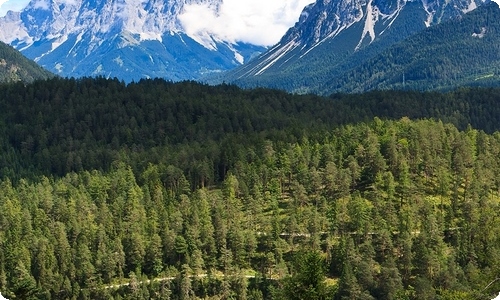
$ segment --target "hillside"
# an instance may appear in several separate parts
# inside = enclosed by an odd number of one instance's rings
[[[500,289],[497,279],[500,266],[500,180],[499,89],[474,88],[442,93],[380,91],[363,94],[335,94],[328,98],[311,95],[294,95],[267,89],[243,90],[231,85],[210,86],[192,82],[173,83],[160,80],[146,80],[126,85],[122,81],[99,78],[67,79],[56,78],[31,84],[17,83],[0,85],[0,173],[0,291],[9,299],[277,299],[411,299],[491,299]]]
[[[34,62],[29,60],[16,50],[10,46],[9,46],[4,43],[0,42],[0,82],[12,82],[21,81],[27,83],[39,79],[47,79],[55,76],[41,67]]]
[[[335,91],[354,92],[361,92],[374,89],[395,89],[438,90],[451,89],[463,86],[500,86],[500,9],[495,2],[482,6],[467,14],[462,18],[436,25],[393,46],[366,62],[364,66],[357,67],[326,83],[320,87],[321,93],[327,94]]]

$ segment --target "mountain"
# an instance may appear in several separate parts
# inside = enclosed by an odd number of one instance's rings
[[[263,51],[264,47],[227,41],[204,31],[190,36],[183,31],[179,17],[186,5],[199,3],[208,5],[216,14],[222,0],[83,0],[62,1],[50,0],[32,0],[21,13],[8,12],[6,16],[0,19],[0,39],[14,47],[47,69],[63,76],[94,76],[115,77],[128,81],[151,77],[161,77],[171,80],[195,79],[206,74],[223,71],[240,65]]]
[[[374,89],[413,89],[422,90],[453,89],[459,86],[500,86],[500,9],[494,1],[482,6],[458,19],[441,23],[392,46],[376,56],[368,60],[365,65],[359,66],[332,80],[324,83],[319,89],[324,93],[330,93],[334,91],[353,92],[362,92]]]
[[[22,81],[27,83],[39,79],[45,79],[53,77],[55,75],[41,67],[34,62],[28,59],[10,46],[0,41],[0,82],[9,82]]]
[[[330,90],[324,84],[334,82],[338,77],[355,68],[365,66],[369,60],[393,45],[430,27],[445,21],[458,18],[475,9],[484,3],[482,0],[452,0],[448,1],[430,0],[345,0],[339,1],[319,0],[304,9],[298,22],[285,35],[279,43],[252,61],[227,73],[223,80],[245,86],[264,86],[278,88],[293,92],[306,93],[310,92],[323,93]]]

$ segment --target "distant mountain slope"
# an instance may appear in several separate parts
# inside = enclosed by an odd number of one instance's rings
[[[216,13],[222,0],[173,0],[169,1],[157,0],[93,0],[51,1],[45,0],[32,0],[21,13],[10,12],[0,20],[0,39],[18,49],[25,55],[56,74],[75,77],[92,76],[116,77],[128,81],[146,78],[160,77],[170,80],[196,79],[203,75],[220,72],[236,67],[264,51],[264,47],[229,41],[206,32],[200,32],[192,36],[186,34],[179,19],[184,7],[191,4],[206,4]]]
[[[475,86],[488,85],[500,86],[500,9],[496,3],[491,2],[467,14],[462,18],[443,23],[432,27],[397,44],[371,59],[364,64],[322,85],[320,91],[327,94],[334,91],[355,92],[361,92],[374,89],[416,89],[420,90],[439,89],[449,89],[465,85]]]
[[[314,92],[318,93],[325,91],[324,84],[333,82],[351,69],[367,65],[368,60],[400,41],[427,28],[451,19],[458,18],[482,5],[484,1],[466,0],[452,0],[443,2],[435,0],[426,1],[386,0],[345,0],[339,1],[321,0],[305,8],[298,23],[292,28],[287,33],[277,45],[254,60],[229,72],[223,80],[227,82],[233,82],[246,87],[263,86],[283,89],[288,91],[301,93]]]
[[[45,79],[53,77],[54,75],[28,59],[10,46],[0,41],[0,82],[14,82],[16,81],[31,82],[38,79]]]

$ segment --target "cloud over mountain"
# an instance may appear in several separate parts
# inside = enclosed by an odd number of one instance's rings
[[[297,20],[303,8],[308,4],[315,2],[312,0],[225,0],[217,12],[207,3],[187,5],[183,13],[179,18],[186,32],[190,35],[196,35],[203,32],[210,32],[221,39],[267,46],[274,44],[283,36],[287,29],[291,27]]]

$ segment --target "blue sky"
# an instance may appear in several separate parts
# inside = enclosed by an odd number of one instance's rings
[[[29,0],[0,0],[0,16],[4,16],[7,11],[10,10],[18,11],[25,7],[29,2]]]

